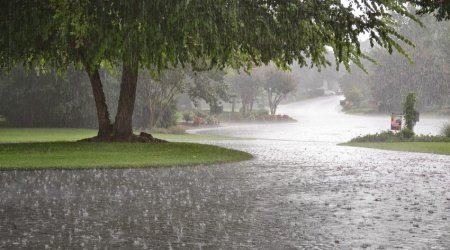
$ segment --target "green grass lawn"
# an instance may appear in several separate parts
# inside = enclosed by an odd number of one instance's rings
[[[75,141],[95,136],[97,132],[96,130],[88,129],[59,128],[58,128],[0,128],[0,143],[25,142],[43,142],[66,141]],[[183,141],[206,140],[219,140],[240,139],[238,138],[224,136],[206,135],[178,134],[152,134],[154,137],[171,141]]]
[[[381,149],[387,150],[400,151],[415,152],[430,153],[439,154],[450,155],[450,142],[376,142],[372,143],[366,142],[356,142],[354,143],[344,143],[339,145],[348,146],[361,147]]]
[[[362,107],[360,108],[353,108],[346,110],[344,110],[344,113],[349,114],[365,114],[372,113],[375,111],[371,108],[367,107]]]
[[[250,154],[243,152],[211,145],[180,142],[176,142],[164,144],[128,143],[100,143],[74,142],[81,139],[94,136],[96,132],[95,130],[75,129],[20,129],[2,128],[0,132],[0,170],[61,169],[113,168],[130,168],[208,164],[247,160],[253,158]],[[184,135],[156,134],[153,136],[168,140],[213,140],[228,139],[226,137],[195,135]]]

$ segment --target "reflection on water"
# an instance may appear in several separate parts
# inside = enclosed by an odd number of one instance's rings
[[[20,249],[24,248],[43,249],[108,249],[112,248],[127,249],[249,249],[355,248],[384,249],[396,248],[417,249],[427,248],[450,249],[450,157],[416,153],[397,152],[336,146],[336,142],[344,141],[360,133],[374,132],[387,128],[389,121],[386,117],[345,116],[336,110],[337,97],[327,97],[281,107],[281,112],[289,114],[298,119],[298,123],[236,126],[196,131],[200,133],[212,133],[259,138],[255,140],[220,141],[215,144],[247,151],[256,156],[254,160],[238,163],[209,166],[116,170],[0,172],[0,249]],[[438,129],[442,120],[436,119],[427,120],[423,117],[417,128],[426,133]]]

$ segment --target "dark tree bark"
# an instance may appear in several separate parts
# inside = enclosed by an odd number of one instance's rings
[[[107,106],[102,84],[100,77],[99,70],[92,70],[94,71],[87,70],[88,75],[90,80],[94,98],[96,106],[98,122],[98,135],[97,135],[99,139],[104,139],[109,138],[112,132],[112,127]]]
[[[129,140],[133,136],[132,123],[132,116],[133,114],[136,95],[136,90],[138,74],[138,64],[137,60],[133,60],[130,62],[125,61],[123,65],[122,73],[121,86],[118,107],[117,114],[115,120],[114,126],[113,133],[114,140]]]

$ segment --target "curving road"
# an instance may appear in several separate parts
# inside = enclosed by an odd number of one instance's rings
[[[346,249],[354,248],[381,249],[401,248],[406,249],[450,249],[450,156],[377,150],[336,146],[336,142],[343,142],[356,135],[383,130],[389,126],[389,118],[378,116],[369,117],[344,115],[337,108],[338,97],[325,97],[282,106],[279,111],[297,118],[298,123],[232,125],[220,128],[197,130],[196,133],[211,133],[256,138],[252,140],[221,141],[216,144],[247,151],[255,155],[255,159],[239,163],[210,166],[117,170],[10,172],[0,172],[0,249],[29,248],[95,249],[112,248],[145,249]],[[421,133],[436,133],[444,120],[423,116],[416,129]]]

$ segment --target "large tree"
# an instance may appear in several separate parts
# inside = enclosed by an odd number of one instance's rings
[[[41,0],[37,1],[2,1],[0,12],[0,67],[11,68],[17,63],[23,63],[30,69],[54,67],[62,71],[72,64],[84,69],[89,75],[95,99],[99,126],[98,140],[128,140],[132,139],[132,119],[139,68],[156,69],[155,73],[168,67],[185,64],[215,66],[219,68],[230,66],[237,68],[244,66],[266,64],[272,61],[282,68],[296,61],[302,66],[321,66],[329,64],[325,56],[328,47],[334,50],[336,62],[348,66],[351,60],[359,64],[362,54],[359,47],[358,35],[368,32],[371,43],[376,43],[390,51],[396,49],[403,53],[397,39],[410,43],[393,28],[396,24],[391,15],[397,13],[415,19],[398,0],[350,0],[343,3],[339,0],[318,1],[314,0],[159,0],[154,1],[130,0]],[[110,120],[99,72],[101,66],[119,65],[122,69],[121,86],[117,111],[114,124]]]

